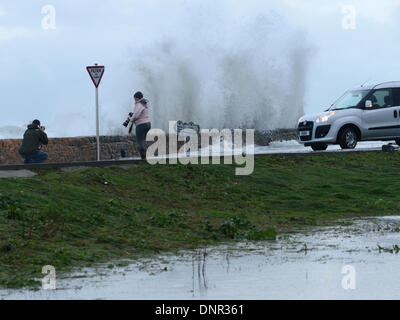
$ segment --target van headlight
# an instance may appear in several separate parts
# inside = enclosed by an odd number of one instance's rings
[[[321,116],[318,118],[317,117],[316,123],[324,123],[328,121],[330,117],[334,116],[335,114],[335,112],[333,111],[328,114]]]

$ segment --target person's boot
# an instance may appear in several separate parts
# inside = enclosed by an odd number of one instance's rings
[[[146,158],[146,150],[139,150],[142,161],[143,160],[147,159]]]

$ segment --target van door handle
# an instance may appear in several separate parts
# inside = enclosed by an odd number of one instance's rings
[[[397,110],[394,110],[394,118],[397,118],[398,116],[398,114]]]

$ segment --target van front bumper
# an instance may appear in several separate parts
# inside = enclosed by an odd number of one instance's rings
[[[298,124],[298,141],[306,146],[310,146],[310,145],[318,143],[327,143],[327,144],[336,142],[336,138],[334,133],[330,124],[317,124],[312,121],[304,121]]]

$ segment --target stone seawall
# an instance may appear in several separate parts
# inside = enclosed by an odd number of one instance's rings
[[[296,140],[298,136],[298,133],[296,129],[274,129],[276,130],[255,131],[254,143],[257,145],[262,146],[268,146],[271,142],[276,141],[281,141]]]
[[[92,161],[96,160],[96,137],[75,137],[73,138],[49,138],[49,145],[43,146],[42,151],[49,153],[49,162],[63,162],[86,161]],[[125,150],[125,157],[134,157],[139,155],[137,145],[131,137],[125,136],[100,136],[101,160],[117,159],[121,158],[121,150]],[[23,160],[18,152],[19,147],[22,143],[22,139],[9,139],[5,140],[0,140],[0,164],[20,164]]]
[[[49,138],[49,145],[43,146],[42,151],[47,152],[49,156],[48,162],[53,162],[58,163],[63,162],[92,161],[96,160],[96,137],[72,137],[70,138]],[[119,159],[123,157],[138,157],[139,153],[137,144],[133,137],[129,136],[100,136],[101,156],[101,160],[108,160]],[[22,142],[22,139],[5,139],[0,141],[0,164],[19,164],[23,162],[23,158],[19,155],[18,150]],[[296,139],[297,134],[295,130],[288,130],[259,131],[255,131],[255,144],[265,146],[274,141]],[[178,142],[178,150],[183,144],[183,142]],[[167,137],[167,154],[168,152],[168,135]],[[245,136],[243,141],[245,142]]]

